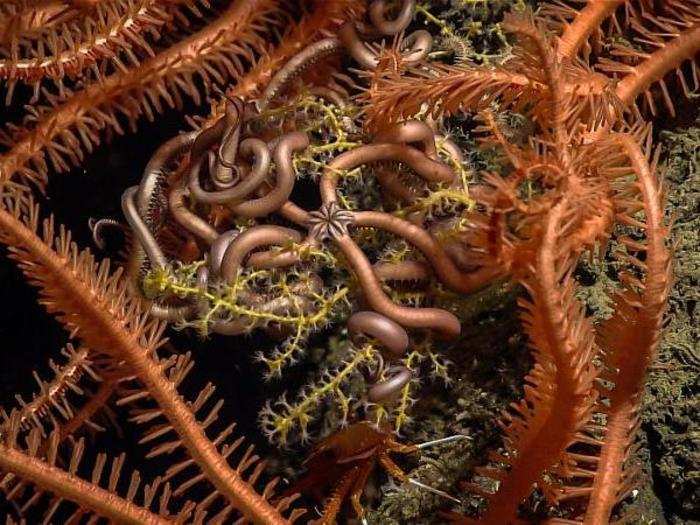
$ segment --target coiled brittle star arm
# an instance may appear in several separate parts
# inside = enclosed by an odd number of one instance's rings
[[[387,8],[385,0],[374,0],[370,6],[369,11],[369,16],[375,28],[385,35],[390,36],[398,34],[406,29],[413,18],[416,3],[415,0],[403,0],[400,11],[394,20],[389,20],[385,17]]]
[[[208,222],[189,210],[184,199],[189,196],[190,192],[187,188],[179,187],[174,189],[170,192],[169,199],[169,209],[176,222],[199,238],[210,244],[218,238],[219,234]]]
[[[409,343],[408,335],[402,327],[390,319],[375,312],[366,311],[353,314],[348,320],[347,325],[348,332],[354,343],[361,336],[377,338],[395,357],[402,357],[405,353]]]
[[[401,34],[411,22],[415,9],[415,0],[404,0],[399,12],[394,20],[387,20],[386,15],[386,2],[382,0],[374,0],[371,4],[369,10],[371,25],[359,24],[363,37],[371,38],[379,36],[396,36]],[[360,36],[354,24],[350,22],[343,25],[338,31],[338,37],[347,51],[364,69],[374,70],[379,64],[379,55],[377,51],[366,44]],[[432,47],[433,40],[431,34],[424,30],[417,30],[401,40],[402,62],[406,65],[417,64],[426,58]]]
[[[433,160],[438,160],[437,149],[435,142],[435,132],[426,123],[416,120],[410,120],[397,123],[375,135],[373,143],[420,143],[426,156]]]
[[[149,268],[166,267],[167,259],[156,239],[157,232],[165,220],[164,188],[168,164],[172,162],[196,141],[197,132],[179,135],[169,140],[159,148],[147,164],[139,186],[127,189],[122,196],[122,210],[135,235],[135,240],[128,261],[127,268],[132,290],[136,295],[141,296],[142,292],[137,282],[139,278]],[[150,314],[158,318],[173,321],[181,319],[192,312],[191,306],[168,306],[153,302],[150,308]],[[200,230],[207,226],[199,223]],[[187,212],[185,209],[177,211]],[[180,219],[184,213],[180,213]]]
[[[347,51],[358,64],[363,68],[369,70],[375,70],[379,64],[379,57],[378,53],[367,45],[360,37],[353,24],[347,23],[338,30],[338,37]],[[401,59],[403,64],[408,66],[417,64],[424,60],[432,48],[432,37],[429,32],[422,30],[418,30],[409,35],[401,41],[402,47]]]
[[[288,199],[291,194],[296,178],[292,160],[292,156],[295,151],[302,150],[308,147],[309,139],[306,133],[300,132],[291,132],[281,137],[274,149],[273,157],[275,161],[277,178],[275,186],[269,193],[262,197],[237,204],[230,205],[231,210],[238,215],[244,217],[260,217],[265,216],[279,209]]]
[[[428,232],[422,228],[410,222],[383,212],[360,211],[355,213],[355,225],[379,228],[399,236],[420,250],[435,272],[440,281],[453,290],[462,293],[470,293],[475,291],[487,284],[498,274],[497,268],[484,268],[471,273],[465,273],[456,266],[437,240]]]
[[[266,87],[259,104],[260,109],[264,109],[291,81],[315,63],[332,54],[339,51],[342,47],[341,42],[336,38],[331,37],[323,39],[308,46],[289,60],[285,64],[275,75]]]
[[[243,157],[254,156],[254,164],[250,173],[239,183],[229,188],[214,192],[210,192],[203,189],[199,180],[199,173],[206,160],[206,156],[202,155],[199,160],[193,160],[189,176],[189,188],[194,199],[200,202],[210,204],[235,202],[245,198],[262,184],[269,172],[271,161],[271,156],[266,143],[258,138],[247,138],[242,141],[239,148],[239,152]]]
[[[167,258],[150,229],[139,213],[135,202],[139,187],[133,186],[125,191],[122,196],[122,209],[135,237],[134,250],[130,257],[130,261],[140,261],[140,254],[145,252],[151,268],[165,268],[168,262]],[[157,318],[172,321],[181,319],[189,314],[192,310],[191,306],[171,306],[163,305],[153,302],[150,308],[150,314]],[[138,274],[129,276],[132,290],[137,296],[143,296],[137,283]]]
[[[347,328],[351,339],[356,343],[364,337],[370,337],[378,340],[389,353],[389,357],[394,360],[403,357],[408,349],[409,343],[408,335],[403,327],[394,321],[378,313],[369,311],[361,311],[352,315],[347,322]],[[368,400],[373,403],[385,402],[390,400],[400,392],[403,388],[413,377],[411,370],[404,366],[392,366],[385,370],[383,359],[380,354],[380,363],[374,377],[384,376],[385,378],[376,382],[369,387],[367,394]]]
[[[436,144],[437,135],[426,123],[416,120],[410,120],[395,124],[375,135],[374,142],[379,143],[404,143],[408,144],[419,143],[424,153],[432,160],[439,161]],[[404,185],[399,179],[399,173],[390,166],[388,167],[379,167],[376,171],[376,176],[382,186],[397,198],[411,204],[418,198],[416,188]],[[461,162],[461,153],[449,139],[443,139],[455,162]],[[423,219],[419,215],[415,215],[416,220]],[[455,176],[453,183],[457,181]]]
[[[228,282],[232,282],[235,278],[245,259],[251,251],[259,247],[289,243],[290,241],[297,242],[301,241],[301,234],[295,230],[279,226],[265,225],[250,228],[237,236],[226,249],[221,264],[221,275]]]
[[[386,262],[378,262],[373,265],[374,272],[380,280],[387,281],[423,281],[429,278],[431,274],[431,270],[429,265],[421,261],[405,260],[394,263]]]
[[[435,308],[417,308],[400,306],[389,299],[384,292],[380,282],[366,256],[349,235],[343,235],[334,239],[353,270],[360,283],[368,304],[376,311],[406,327],[434,329],[449,338],[458,336],[461,330],[459,320],[452,314],[444,310]]]
[[[167,264],[167,259],[152,233],[138,212],[135,202],[135,197],[138,191],[138,187],[134,186],[127,189],[122,196],[122,210],[137,240],[137,244],[144,250],[152,266],[156,268],[164,268]]]
[[[417,173],[420,177],[429,182],[451,182],[455,175],[449,166],[431,159],[419,150],[403,144],[369,144],[354,149],[337,156],[325,167],[320,183],[320,191],[323,202],[327,204],[337,201],[336,191],[339,177],[343,171],[353,169],[364,164],[381,161],[398,161],[406,164]]]
[[[169,140],[157,149],[147,164],[138,187],[138,191],[135,196],[135,203],[138,212],[147,222],[149,227],[153,229],[160,227],[164,218],[161,211],[156,209],[157,203],[153,201],[158,200],[166,176],[168,164],[174,161],[192,145],[197,135],[196,131],[178,135]]]

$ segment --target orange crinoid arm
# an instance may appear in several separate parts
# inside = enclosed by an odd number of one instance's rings
[[[614,507],[632,488],[634,481],[631,470],[625,463],[634,440],[646,372],[656,355],[671,282],[671,255],[667,245],[669,229],[664,222],[661,187],[655,169],[655,162],[647,142],[646,151],[631,135],[613,134],[606,145],[610,165],[610,172],[618,181],[618,216],[622,222],[637,231],[642,240],[623,237],[621,241],[626,250],[620,260],[628,266],[644,272],[641,280],[632,271],[620,273],[625,287],[616,297],[616,313],[599,328],[599,341],[605,353],[606,379],[615,384],[611,392],[602,392],[609,400],[609,405],[603,409],[607,417],[606,427],[585,519],[585,524],[600,525],[608,523]],[[624,180],[632,175],[635,182]]]
[[[4,47],[8,50],[0,48],[0,77],[12,86],[17,82],[34,83],[37,91],[42,80],[49,78],[60,84],[64,77],[74,78],[80,76],[88,68],[105,60],[113,60],[117,67],[126,68],[125,63],[139,62],[134,50],[152,55],[153,51],[148,41],[149,35],[158,35],[158,30],[175,17],[174,10],[185,4],[185,0],[172,0],[165,2],[158,0],[141,0],[134,2],[120,1],[98,3],[84,12],[67,7],[57,13],[56,18],[69,18],[66,22],[56,24],[57,27],[41,27],[37,34],[25,31],[11,37]]]
[[[41,487],[58,496],[77,503],[81,508],[88,509],[114,522],[137,525],[166,525],[174,522],[156,515],[137,505],[93,484],[83,480],[72,474],[20,451],[11,446],[0,443],[0,470],[4,472],[10,472]],[[0,481],[4,481],[1,474]]]
[[[506,450],[503,454],[493,454],[491,459],[509,466],[508,472],[493,468],[481,469],[479,474],[500,480],[499,492],[489,497],[489,506],[482,522],[497,525],[517,522],[518,505],[533,490],[533,484],[541,482],[545,472],[567,462],[566,450],[589,419],[595,398],[593,383],[597,373],[592,361],[595,349],[592,327],[582,307],[574,297],[575,283],[571,274],[574,262],[564,240],[571,234],[572,219],[577,213],[571,202],[564,198],[551,211],[546,221],[545,232],[535,260],[521,281],[531,298],[521,301],[524,323],[531,342],[535,364],[526,378],[525,398],[513,406],[505,418]]]
[[[674,70],[678,71],[678,76],[687,95],[689,91],[680,68],[686,60],[692,60],[700,51],[700,14],[697,14],[697,19],[689,23],[689,27],[678,28],[672,38],[667,40],[658,39],[657,45],[658,49],[633,68],[628,67],[623,69],[628,72],[620,81],[616,88],[616,94],[624,105],[631,105],[638,96],[646,92],[655,83],[660,83],[667,106],[673,113],[673,105],[663,80],[666,75]],[[698,84],[697,72],[693,69],[695,88]]]
[[[14,133],[15,139],[10,149],[0,157],[0,180],[7,181],[17,174],[40,184],[46,181],[49,161],[58,172],[67,170],[70,163],[77,164],[83,156],[83,148],[89,150],[98,143],[101,130],[108,127],[121,131],[118,115],[125,115],[133,127],[142,113],[153,119],[155,113],[162,111],[162,100],[172,107],[180,103],[180,92],[199,100],[199,92],[193,77],[201,75],[207,84],[222,83],[225,77],[239,78],[243,73],[243,61],[254,61],[255,55],[265,50],[265,34],[271,23],[280,13],[279,0],[236,0],[213,22],[197,32],[143,62],[135,68],[117,72],[63,99],[59,98],[52,107],[47,107],[38,113],[34,126],[29,129]]]
[[[591,34],[598,30],[603,20],[615,12],[616,9],[629,0],[590,0],[581,10],[576,16],[571,23],[567,25],[559,39],[557,49],[557,53],[560,58],[573,58],[583,46]]]
[[[605,33],[610,45],[598,44],[595,55],[596,69],[613,77],[617,84],[614,89],[616,95],[624,106],[632,106],[642,93],[653,115],[656,111],[652,86],[658,86],[658,92],[670,113],[674,114],[674,106],[666,81],[678,82],[687,98],[692,94],[691,83],[697,91],[699,80],[694,61],[700,51],[700,2],[696,0],[669,0],[657,3],[644,1],[592,0],[579,11],[568,9],[559,4],[545,6],[544,13],[553,18],[571,18],[570,23],[565,23],[557,47],[558,55],[563,59],[582,58],[587,61],[590,49],[584,48],[585,41],[595,32],[601,32],[601,23],[607,18],[611,18],[610,29]],[[612,41],[611,35],[620,32],[623,38]],[[665,78],[675,71],[675,78]]]
[[[163,324],[148,319],[137,299],[129,298],[126,283],[119,272],[111,275],[108,262],[97,264],[88,250],[80,252],[63,227],[55,238],[53,220],[43,222],[43,237],[34,233],[38,226],[38,208],[23,195],[11,197],[6,195],[0,213],[0,242],[10,247],[11,254],[30,281],[40,289],[41,302],[64,326],[74,337],[78,337],[90,348],[124,362],[156,402],[193,461],[199,465],[203,474],[232,505],[256,523],[282,524],[287,522],[276,509],[248,483],[236,469],[232,469],[215,445],[207,436],[202,425],[176,389],[175,383],[166,376],[164,367],[157,357],[156,350],[162,343]]]

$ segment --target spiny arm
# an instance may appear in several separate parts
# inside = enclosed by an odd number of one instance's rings
[[[96,13],[89,13],[67,27],[62,25],[30,40],[28,44],[17,41],[10,42],[10,57],[0,59],[0,77],[10,84],[10,93],[16,81],[36,83],[48,77],[59,83],[64,76],[77,77],[90,66],[104,59],[111,59],[121,69],[125,68],[121,61],[125,56],[132,62],[138,62],[134,49],[153,55],[153,50],[145,38],[149,31],[153,31],[172,19],[172,14],[159,6],[162,2],[155,0],[141,0],[135,3],[122,2],[114,6],[96,6]],[[172,0],[171,4],[183,3],[179,0]]]
[[[579,11],[571,23],[566,25],[565,30],[559,38],[557,49],[557,56],[561,59],[575,57],[586,42],[592,33],[599,29],[601,23],[609,16],[614,13],[616,9],[629,0],[593,0],[588,2],[584,8]]]
[[[674,114],[673,104],[663,80],[666,75],[674,70],[678,71],[678,76],[685,92],[690,93],[680,68],[685,60],[692,60],[700,51],[700,19],[687,29],[679,32],[670,40],[664,42],[657,51],[647,56],[644,60],[634,67],[626,67],[627,74],[618,83],[615,92],[624,105],[632,105],[638,96],[646,92],[654,83],[661,83],[665,102],[670,112]],[[694,79],[696,88],[698,84],[697,72]]]
[[[93,483],[84,480],[75,475],[11,446],[1,442],[0,447],[0,470],[11,473],[38,486],[43,490],[49,491],[59,498],[69,500],[76,504],[116,523],[136,525],[166,525],[174,522],[155,514],[127,499],[121,498],[111,491],[104,489]],[[0,483],[4,483],[4,479],[0,475]]]
[[[239,0],[234,2],[213,23],[126,72],[118,72],[75,93],[37,114],[34,127],[19,134],[11,149],[0,157],[0,180],[7,181],[17,174],[37,183],[45,183],[48,171],[47,159],[60,171],[68,170],[69,163],[77,163],[82,157],[84,148],[89,150],[100,141],[100,132],[107,127],[123,132],[116,118],[119,113],[125,114],[134,128],[139,116],[146,114],[152,121],[155,112],[162,112],[162,101],[175,107],[181,92],[200,102],[200,96],[193,77],[199,73],[208,85],[214,82],[222,83],[226,76],[239,77],[243,75],[241,59],[254,61],[254,55],[264,49],[264,36],[270,20],[280,13],[278,0]]]
[[[566,450],[589,418],[594,398],[593,383],[596,373],[592,360],[595,349],[592,343],[592,327],[585,317],[583,309],[574,297],[575,288],[571,274],[572,262],[568,249],[561,242],[569,232],[573,211],[565,198],[554,207],[547,218],[543,240],[536,259],[523,281],[531,300],[521,302],[524,323],[534,350],[536,363],[527,378],[525,399],[513,407],[514,414],[507,418],[506,433],[508,437],[510,454],[493,458],[508,463],[512,466],[508,474],[488,468],[485,473],[501,480],[498,492],[490,498],[488,511],[484,518],[485,523],[493,524],[514,523],[517,519],[517,509],[522,500],[531,492],[534,483],[540,481],[544,472],[566,462]]]
[[[621,204],[619,212],[624,223],[637,228],[646,237],[642,243],[627,238],[621,239],[629,251],[645,254],[642,264],[639,256],[624,255],[622,261],[643,268],[645,275],[643,282],[628,274],[622,273],[626,286],[616,299],[616,314],[603,324],[599,332],[601,344],[607,355],[606,364],[612,371],[609,378],[616,385],[609,394],[610,406],[605,409],[607,420],[604,443],[601,449],[584,523],[595,525],[603,525],[608,523],[614,507],[625,495],[628,489],[624,464],[633,440],[647,370],[656,355],[671,281],[670,253],[667,247],[668,229],[664,222],[661,190],[654,168],[654,162],[649,162],[650,152],[643,149],[634,138],[628,135],[616,134],[610,139],[628,159],[628,173],[633,173],[637,181],[619,195]],[[636,203],[641,203],[644,217],[638,218]]]
[[[231,469],[216,447],[207,437],[202,426],[177,391],[174,384],[164,374],[163,365],[155,358],[155,351],[160,344],[163,325],[148,320],[139,303],[128,298],[126,284],[119,274],[110,275],[108,263],[97,265],[89,251],[79,252],[64,229],[54,241],[52,221],[45,221],[43,240],[34,231],[38,224],[38,209],[32,204],[15,199],[10,209],[0,209],[0,241],[10,246],[12,254],[31,282],[41,289],[41,301],[73,335],[79,337],[88,347],[124,360],[126,365],[144,386],[178,435],[194,461],[215,487],[239,510],[255,522],[269,524],[282,524],[287,522],[272,505],[249,485],[236,470]],[[27,223],[22,221],[23,209],[28,211]]]

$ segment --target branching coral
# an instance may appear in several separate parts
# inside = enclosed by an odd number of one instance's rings
[[[220,5],[187,1],[118,0],[106,2],[15,2],[1,10],[10,16],[1,28],[0,76],[7,80],[7,96],[31,97],[30,113],[21,126],[9,126],[0,163],[0,240],[39,293],[41,302],[76,341],[32,400],[5,411],[0,433],[0,488],[25,516],[48,493],[45,519],[78,519],[87,514],[128,523],[232,523],[238,518],[259,523],[290,523],[305,512],[290,507],[297,496],[323,482],[333,487],[320,522],[335,522],[348,495],[357,517],[366,518],[361,496],[376,460],[395,478],[456,502],[460,500],[405,475],[387,452],[410,452],[465,436],[403,446],[396,437],[409,423],[425,367],[446,382],[454,379],[444,349],[463,344],[460,301],[501,278],[522,285],[521,320],[532,350],[533,367],[524,380],[523,397],[502,416],[503,442],[467,485],[485,497],[486,511],[479,517],[450,514],[457,522],[517,523],[521,505],[536,489],[552,507],[564,502],[553,522],[606,524],[636,481],[631,457],[646,372],[656,355],[671,280],[668,236],[648,114],[655,115],[658,95],[673,114],[668,77],[675,72],[681,91],[692,97],[688,77],[698,84],[694,60],[700,45],[696,4],[593,0],[578,11],[564,3],[508,13],[500,26],[513,40],[507,56],[496,63],[437,63],[430,32],[410,30],[416,2],[317,1],[309,12],[272,0],[237,0]],[[211,383],[188,401],[182,386],[193,365],[190,354],[162,351],[166,325],[197,329],[201,336],[263,333],[278,344],[250,354],[265,365],[265,380],[284,381],[292,367],[305,361],[312,341],[335,333],[339,356],[304,387],[267,401],[258,418],[263,432],[273,445],[290,446],[317,438],[322,410],[329,405],[342,426],[313,451],[309,465],[326,471],[305,476],[278,497],[273,494],[276,479],[256,488],[265,468],[251,446],[234,458],[245,438],[233,439],[234,425],[220,427]],[[171,137],[153,155],[137,185],[125,189],[120,203],[128,225],[124,260],[117,270],[77,247],[65,229],[39,217],[30,185],[44,189],[50,173],[80,164],[108,128],[122,134],[125,121],[133,130],[142,114],[152,120],[168,106],[181,110],[184,94],[198,105],[215,90],[210,117],[191,119],[197,129]],[[134,472],[125,491],[118,480],[125,457],[116,458],[107,483],[101,482],[107,458],[99,454],[91,476],[80,466],[86,443],[78,436],[84,427],[97,429],[114,408],[127,411],[140,430],[146,457],[168,459],[137,504],[140,475]],[[613,316],[597,326],[577,297],[577,270],[583,256],[611,260],[618,270]],[[462,144],[449,136],[446,118],[476,112],[481,148],[494,156],[489,170],[472,174]],[[527,136],[514,137],[503,118],[516,112],[529,124]],[[417,10],[449,36],[455,33],[422,5]],[[494,491],[482,489],[486,478],[496,482]],[[95,222],[95,239],[101,231],[109,222]],[[642,94],[649,111],[635,105]]]

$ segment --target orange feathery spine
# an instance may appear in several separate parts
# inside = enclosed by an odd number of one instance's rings
[[[498,100],[503,108],[517,106],[525,101],[542,99],[542,93],[549,89],[548,79],[542,76],[540,64],[533,68],[529,56],[516,55],[497,67],[487,68],[473,64],[457,65],[430,64],[411,70],[401,76],[390,75],[378,78],[363,95],[362,100],[367,106],[366,112],[369,129],[376,129],[402,119],[414,116],[425,106],[433,117],[437,118],[465,111],[479,111],[488,109],[493,101]],[[591,97],[605,97],[608,81],[604,76],[584,70],[561,66],[555,55],[548,60],[560,69],[561,78],[558,82],[561,91],[555,97],[578,98],[582,105]],[[544,38],[537,35],[539,30],[531,20],[520,20],[520,16],[511,16],[503,29],[511,28],[527,37],[544,42]],[[540,49],[542,57],[551,53],[547,50]]]
[[[546,112],[542,115],[534,115],[540,120],[542,116],[546,116],[554,144],[554,152],[562,164],[564,169],[568,171],[571,167],[570,151],[567,145],[569,140],[568,133],[565,129],[566,95],[563,79],[563,68],[561,62],[556,56],[542,30],[530,17],[510,14],[504,18],[503,25],[505,30],[530,41],[534,46],[533,52],[537,57],[537,61],[542,71],[542,80],[547,86],[547,97]],[[531,79],[536,77],[530,75]]]
[[[7,181],[18,173],[39,184],[45,182],[48,172],[45,157],[49,157],[57,171],[66,171],[69,166],[63,158],[68,157],[74,164],[80,161],[83,146],[89,150],[99,142],[99,130],[110,126],[121,132],[116,113],[125,113],[133,127],[142,112],[152,119],[155,111],[162,112],[161,100],[165,100],[170,106],[175,106],[179,90],[200,101],[197,89],[191,80],[198,73],[207,78],[213,76],[222,82],[224,77],[211,66],[218,62],[229,75],[235,77],[243,74],[238,63],[239,58],[250,59],[254,52],[262,50],[264,43],[263,35],[267,24],[280,13],[278,0],[237,0],[213,22],[198,32],[147,60],[137,67],[111,76],[69,96],[66,100],[38,115],[36,126],[20,134],[11,149],[0,157],[0,180]]]
[[[61,497],[74,502],[113,522],[134,525],[164,525],[174,523],[169,520],[158,516],[141,507],[125,499],[118,497],[111,491],[105,490],[94,484],[83,480],[72,474],[4,444],[0,443],[0,470],[13,473]]]
[[[635,266],[643,268],[646,274],[643,282],[622,274],[628,285],[617,297],[615,315],[603,324],[599,331],[601,346],[606,353],[605,364],[611,371],[610,380],[615,384],[609,396],[611,406],[603,408],[608,417],[605,433],[584,523],[592,525],[603,525],[608,523],[614,507],[625,494],[628,481],[624,466],[637,424],[637,415],[647,370],[654,358],[658,347],[666,304],[671,282],[670,252],[666,246],[668,230],[663,217],[662,195],[654,168],[650,166],[648,156],[630,135],[616,134],[611,141],[628,156],[630,169],[637,177],[636,186],[619,197],[630,204],[621,204],[619,212],[622,222],[641,230],[646,236],[644,243],[624,238],[623,242],[630,250],[645,254],[643,264],[638,257],[629,255],[622,258]],[[641,202],[644,215],[644,220],[636,219],[637,202]]]
[[[30,36],[51,28],[62,23],[69,22],[81,13],[77,4],[72,6],[60,0],[45,0],[41,2],[16,2],[8,1],[0,4],[0,44],[9,44],[19,35]]]
[[[470,65],[454,65],[430,64],[419,69],[409,70],[407,74],[397,77],[392,75],[385,78],[380,78],[368,88],[363,97],[366,104],[367,124],[368,129],[379,129],[403,118],[409,118],[418,113],[424,103],[435,117],[448,116],[459,111],[486,109],[499,95],[512,96],[528,85],[529,81],[525,75],[509,71],[503,68],[483,69]]]
[[[44,419],[51,419],[54,425],[63,418],[68,420],[71,410],[66,395],[69,390],[80,395],[84,392],[77,386],[82,376],[87,373],[96,380],[100,379],[92,368],[89,349],[85,348],[75,349],[70,343],[61,353],[68,358],[67,362],[59,366],[53,360],[49,360],[49,365],[55,375],[51,381],[44,381],[35,373],[35,379],[39,385],[39,391],[30,402],[24,402],[21,397],[17,396],[20,406],[17,412],[16,417],[20,428],[30,427],[34,426],[44,431]],[[0,433],[6,430],[9,424],[9,417],[5,413],[4,409],[0,408],[0,412],[6,420],[0,427]]]
[[[574,297],[575,285],[571,275],[572,264],[567,247],[562,248],[562,242],[570,232],[567,226],[573,215],[568,200],[561,200],[551,211],[547,219],[544,236],[536,260],[521,282],[529,292],[530,300],[521,300],[524,312],[522,317],[534,351],[535,365],[526,379],[525,398],[512,406],[514,413],[506,416],[507,453],[494,455],[494,460],[508,464],[511,469],[506,473],[493,469],[482,469],[483,475],[501,479],[498,492],[489,498],[489,508],[482,521],[488,524],[501,525],[517,521],[517,507],[532,490],[534,484],[540,482],[545,471],[558,467],[560,463],[566,463],[566,450],[575,440],[577,434],[589,419],[595,397],[593,385],[596,373],[591,361],[595,352],[592,327],[586,318],[582,307]]]
[[[0,241],[10,247],[11,257],[15,259],[31,283],[40,288],[41,304],[63,324],[73,337],[78,337],[94,350],[124,360],[129,370],[142,383],[179,436],[194,461],[213,485],[238,509],[246,516],[257,523],[283,525],[286,521],[273,506],[255,491],[222,457],[172,383],[164,376],[162,366],[155,358],[155,351],[162,344],[161,335],[165,324],[148,320],[138,301],[128,298],[127,283],[121,277],[121,272],[110,275],[108,261],[97,265],[88,249],[80,252],[63,227],[55,240],[53,220],[43,222],[43,239],[34,232],[38,224],[38,208],[31,203],[21,203],[16,198],[12,210],[0,209]],[[25,206],[29,208],[27,224],[22,223],[22,210]]]
[[[671,40],[666,42],[656,51],[650,55],[642,62],[629,70],[628,74],[624,76],[617,85],[615,92],[624,105],[631,105],[639,95],[645,92],[653,84],[660,81],[671,71],[678,70],[685,61],[692,58],[700,52],[700,15],[697,22],[686,30],[680,32]],[[662,85],[669,109],[673,112],[673,106],[669,96]]]
[[[62,440],[72,435],[85,425],[90,423],[95,414],[105,409],[108,402],[115,392],[118,384],[122,377],[116,374],[103,379],[99,386],[96,390],[75,414],[68,420],[57,428],[60,440]]]
[[[601,23],[614,12],[620,5],[624,4],[627,0],[591,0],[586,5],[576,16],[573,21],[565,26],[565,29],[559,38],[557,48],[557,54],[560,59],[574,57],[586,42],[591,34],[599,28]]]
[[[134,3],[122,0],[121,5],[109,6],[102,11],[101,6],[97,6],[98,14],[88,17],[84,23],[87,29],[85,39],[76,41],[75,37],[50,32],[48,36],[41,36],[42,44],[31,43],[42,51],[46,48],[52,49],[50,54],[41,53],[30,57],[12,57],[0,60],[0,77],[10,81],[34,82],[46,78],[59,79],[64,76],[75,77],[86,68],[104,58],[116,60],[119,51],[126,50],[133,61],[137,59],[131,50],[132,46],[153,55],[150,45],[143,38],[142,33],[157,28],[166,22],[172,16],[163,9],[158,0],[144,0]],[[11,42],[12,56],[19,45],[15,42]]]

